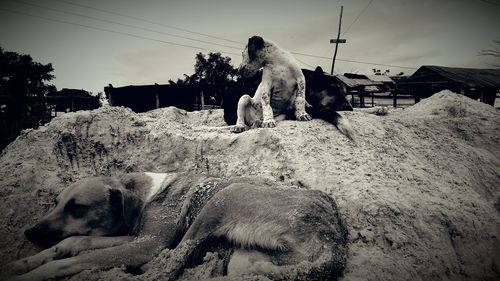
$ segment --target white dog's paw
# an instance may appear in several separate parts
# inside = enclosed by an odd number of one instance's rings
[[[308,121],[312,120],[312,118],[308,113],[304,112],[305,113],[297,114],[296,116],[296,120],[301,121]]]
[[[276,122],[273,120],[269,120],[267,121],[263,121],[261,127],[264,128],[272,128],[276,127]]]
[[[246,131],[248,128],[246,126],[242,125],[236,125],[230,129],[232,133],[240,133]]]
[[[258,128],[262,127],[263,121],[261,120],[257,120],[253,123],[252,128]]]

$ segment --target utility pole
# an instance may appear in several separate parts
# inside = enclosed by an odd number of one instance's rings
[[[331,38],[330,43],[335,43],[335,49],[333,58],[331,71],[331,75],[333,75],[335,62],[337,53],[338,45],[340,43],[346,43],[346,39],[340,39],[341,27],[343,10],[343,6],[341,6],[340,16],[338,32],[337,39],[332,39]]]

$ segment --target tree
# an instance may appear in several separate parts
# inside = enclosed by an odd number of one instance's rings
[[[14,115],[21,116],[29,114],[32,107],[32,101],[37,98],[42,98],[48,93],[56,90],[55,86],[46,84],[45,81],[49,81],[56,77],[50,72],[54,69],[50,63],[45,65],[37,62],[34,62],[30,55],[16,53],[5,51],[0,46],[0,96],[7,97],[13,101],[13,108],[8,108]]]
[[[214,53],[210,52],[207,56],[199,52],[195,58],[195,63],[194,68],[195,72],[192,76],[185,75],[184,79],[178,79],[177,82],[170,80],[168,81],[172,84],[197,85],[203,90],[206,102],[209,103],[220,105],[224,96],[229,90],[229,85],[236,80],[237,74],[237,70],[231,64],[231,57],[223,57],[220,52]]]
[[[500,40],[493,40],[493,42],[495,45],[493,49],[484,49],[479,52],[479,55],[492,57],[497,60],[497,62],[492,64],[492,65],[496,67],[500,67]]]
[[[52,65],[34,62],[30,55],[22,54],[6,51],[0,47],[0,107],[2,108],[0,118],[1,125],[0,129],[2,136],[0,147],[9,142],[23,129],[37,126],[40,122],[42,116],[46,115],[47,107],[43,99],[49,92],[56,92],[56,87],[45,83],[54,78]]]

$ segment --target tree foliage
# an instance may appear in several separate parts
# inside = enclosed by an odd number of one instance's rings
[[[33,61],[30,55],[7,51],[0,47],[0,133],[2,136],[0,139],[0,148],[10,142],[22,129],[35,127],[41,123],[41,118],[46,116],[47,108],[44,98],[48,93],[57,91],[55,86],[46,83],[54,78],[53,72],[53,68],[51,64],[43,64]]]
[[[230,89],[230,85],[233,84],[237,76],[237,70],[231,64],[231,57],[223,57],[220,52],[214,53],[211,52],[207,55],[198,52],[195,58],[194,72],[191,76],[185,75],[184,79],[178,79],[177,82],[169,81],[172,84],[197,85],[204,91],[204,95],[207,102],[219,105],[224,97]]]
[[[0,46],[0,95],[13,97],[15,98],[38,97],[42,97],[51,91],[55,91],[55,87],[44,83],[55,78],[52,73],[54,69],[50,63],[45,65],[37,62],[34,62],[30,55],[21,54],[14,52],[4,51]]]

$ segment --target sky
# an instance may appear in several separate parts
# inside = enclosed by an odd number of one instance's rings
[[[52,63],[56,78],[50,82],[59,89],[66,88],[83,89],[97,93],[110,83],[115,87],[158,83],[163,84],[194,72],[195,55],[199,53],[218,52],[230,57],[235,68],[241,63],[241,54],[249,37],[259,35],[294,53],[303,68],[312,69],[319,65],[328,73],[331,68],[334,46],[329,40],[337,36],[341,6],[343,6],[341,37],[348,42],[339,46],[335,68],[336,73],[351,72],[371,75],[373,68],[390,71],[393,75],[403,72],[409,76],[421,65],[435,65],[456,67],[493,68],[494,58],[477,55],[480,50],[494,48],[493,40],[500,40],[500,0],[302,0],[142,0],[0,0],[0,45],[3,49],[31,55],[36,62]]]

